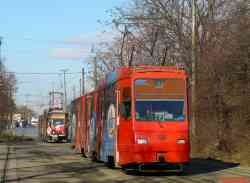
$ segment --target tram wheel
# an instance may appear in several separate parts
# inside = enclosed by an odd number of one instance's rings
[[[180,176],[181,176],[185,175],[184,166],[183,164],[180,164],[180,170],[177,171],[177,175]]]
[[[97,161],[97,153],[96,152],[92,152],[91,160],[93,161]]]
[[[131,164],[127,165],[123,167],[122,168],[125,173],[129,175],[136,174],[138,173],[138,166],[134,164]]]
[[[87,157],[84,151],[84,148],[81,148],[81,151],[80,149],[82,157],[87,158]]]
[[[107,158],[107,162],[106,163],[107,167],[112,168],[114,168],[115,167],[114,158],[113,156],[108,156]]]

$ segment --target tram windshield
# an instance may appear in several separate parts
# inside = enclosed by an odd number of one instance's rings
[[[185,84],[184,80],[180,79],[139,79],[135,81],[135,96],[136,100],[135,102],[136,120],[141,121],[185,121]]]
[[[64,120],[62,119],[53,119],[49,120],[49,123],[54,126],[63,125],[64,125]]]

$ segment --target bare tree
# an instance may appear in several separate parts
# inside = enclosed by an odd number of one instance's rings
[[[13,97],[13,95],[16,89],[15,85],[16,83],[15,75],[11,73],[7,73],[6,70],[6,69],[2,63],[1,61],[0,81],[0,132],[11,125],[12,118],[12,114],[15,108],[15,103]]]
[[[197,96],[195,108],[197,112],[197,141],[194,147],[201,152],[205,151],[209,154],[214,156],[219,151],[232,153],[243,144],[235,142],[250,140],[250,136],[244,135],[240,136],[239,132],[243,130],[246,135],[250,133],[249,120],[250,111],[248,104],[250,103],[248,93],[250,84],[249,71],[249,39],[250,35],[249,20],[250,4],[249,0],[196,0],[196,13],[195,11],[196,25],[195,30],[197,34],[194,41],[196,44],[195,54],[197,62],[196,70],[197,86],[195,89]],[[118,32],[121,32],[121,36],[116,38],[105,50],[105,54],[100,54],[100,58],[106,66],[107,70],[112,70],[116,67],[123,65],[135,65],[139,64],[160,65],[171,65],[182,64],[191,77],[193,71],[192,66],[192,49],[191,45],[192,39],[192,0],[131,0],[128,6],[118,8],[113,11],[113,21]],[[190,83],[194,78],[190,77]],[[124,25],[126,28],[124,32]]]

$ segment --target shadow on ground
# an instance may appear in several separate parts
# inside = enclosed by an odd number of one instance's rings
[[[98,163],[93,164],[91,163],[82,165],[81,163],[74,162],[69,163],[60,163],[52,165],[37,166],[31,167],[25,167],[19,172],[21,173],[22,171],[27,173],[29,170],[31,171],[39,167],[43,169],[40,169],[40,171],[36,171],[37,173],[31,175],[23,176],[18,177],[20,178],[14,179],[8,179],[7,182],[24,181],[25,183],[25,180],[36,178],[38,177],[49,176],[53,175],[53,176],[57,177],[58,174],[82,174],[94,172],[95,175],[99,170],[99,169],[104,167],[104,165],[102,164],[96,164]]]
[[[194,158],[196,159],[192,159],[189,165],[185,167],[185,174],[188,175],[194,175],[207,173],[214,172],[218,171],[235,167],[239,166],[241,164],[237,163],[225,162],[220,160],[212,159],[208,159]]]
[[[42,171],[35,171],[39,173],[35,173],[27,176],[22,176],[17,179],[11,179],[7,182],[24,181],[30,179],[41,177],[49,176],[53,176],[57,177],[59,174],[68,177],[72,177],[81,179],[83,175],[87,176],[91,181],[93,177],[100,176],[104,177],[103,182],[106,182],[108,177],[104,172],[106,168],[103,163],[96,163],[88,162],[90,163],[74,162],[69,163],[60,163],[52,165],[39,166]],[[224,161],[214,160],[200,159],[192,159],[189,165],[185,167],[185,173],[181,174],[181,177],[189,177],[189,176],[205,174],[227,169],[230,168],[237,167],[239,164],[223,162]],[[155,177],[156,176],[168,177],[170,178],[178,175],[175,173],[135,173],[129,176],[122,173],[119,169],[109,170],[110,171],[117,171],[116,173],[120,174],[124,176],[125,180],[135,180],[140,179],[146,176],[146,177],[150,178],[149,176]],[[33,167],[24,167],[25,171],[29,173],[28,171],[34,169],[39,168],[35,166]],[[116,180],[116,182],[124,182],[120,181]]]
[[[170,172],[160,173],[133,173],[132,175],[152,176],[191,176],[204,174],[213,173],[219,171],[225,170],[227,169],[236,167],[240,165],[239,163],[224,162],[220,160],[212,159],[205,159],[199,158],[195,158],[191,160],[190,163],[184,166],[184,171],[181,173]]]

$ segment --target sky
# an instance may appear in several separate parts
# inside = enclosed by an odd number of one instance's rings
[[[62,74],[48,75],[25,75],[21,73],[60,73],[62,69],[67,69],[70,74],[66,77],[68,93],[73,96],[73,87],[75,86],[77,95],[79,92],[79,83],[81,68],[85,66],[91,54],[91,47],[101,41],[111,41],[113,33],[111,27],[100,25],[99,20],[103,21],[112,20],[108,11],[123,4],[125,0],[40,0],[9,0],[1,2],[0,13],[0,35],[3,39],[2,49],[1,53],[4,58],[4,62],[10,72],[16,72],[18,90],[16,94],[16,100],[18,105],[22,105],[26,104],[31,107],[35,107],[35,111],[41,109],[43,105],[48,104],[48,94],[52,89],[61,90],[63,85]],[[108,31],[105,33],[102,31]]]

